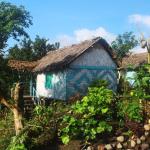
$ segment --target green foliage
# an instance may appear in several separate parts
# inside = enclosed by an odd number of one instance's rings
[[[94,80],[90,86],[91,87],[103,87],[101,86],[107,87],[108,86],[108,82],[105,80],[95,80],[95,82]]]
[[[6,150],[6,149],[8,145],[9,142],[10,144],[11,138],[12,137],[15,135],[14,125],[13,118],[13,114],[8,111],[9,110],[4,109],[2,110],[0,110],[0,150]]]
[[[28,136],[26,132],[23,132],[21,133],[17,136],[12,137],[11,143],[10,144],[7,148],[6,150],[27,150],[26,146],[25,145],[26,140],[27,142]]]
[[[21,133],[18,135],[12,138],[11,142],[7,150],[22,150],[31,149],[29,150],[43,149],[48,145],[53,144],[57,135],[57,129],[59,125],[60,119],[61,121],[63,116],[66,112],[67,111],[68,113],[68,109],[64,102],[58,101],[54,101],[50,103],[50,106],[45,106],[39,105],[35,107],[32,117],[30,120],[25,120],[25,126]]]
[[[131,96],[133,97],[133,96],[139,99],[146,99],[150,97],[150,74],[148,70],[149,65],[146,65],[138,67],[134,76],[132,79],[133,81],[134,79],[134,82],[132,86]]]
[[[120,117],[122,121],[123,120],[125,121],[127,119],[131,121],[140,122],[143,120],[142,111],[142,106],[139,101],[140,100],[120,100],[118,104],[118,109],[119,107],[118,112],[118,117]]]
[[[143,114],[144,110],[143,105],[143,101],[144,101],[150,98],[150,74],[148,68],[149,70],[149,65],[146,64],[135,68],[129,68],[133,71],[135,71],[134,76],[126,79],[128,80],[132,80],[133,82],[131,85],[128,81],[128,88],[123,91],[123,98],[119,100],[118,107],[119,108],[118,112],[118,116],[121,117],[121,120],[128,120],[136,122],[140,122],[143,121]],[[125,82],[127,81],[125,80],[124,80]]]
[[[33,56],[32,45],[32,41],[29,39],[25,38],[21,41],[20,45],[22,46],[18,46],[17,44],[13,47],[9,49],[8,57],[9,59],[22,60],[26,60],[30,61],[33,60]]]
[[[10,3],[4,2],[0,2],[0,40],[0,53],[2,53],[2,50],[6,47],[8,39],[11,37],[15,38],[13,39],[18,39],[18,37],[23,36],[28,37],[28,35],[25,30],[25,28],[27,28],[32,24],[31,17],[28,11],[25,10],[23,6],[21,6],[17,7],[17,6]]]
[[[28,61],[37,60],[41,58],[47,54],[47,52],[54,50],[59,48],[59,43],[57,42],[53,44],[49,44],[48,41],[48,39],[42,38],[41,38],[38,36],[37,35],[34,41],[29,40],[31,39],[24,38],[19,44],[14,46],[9,49],[8,58],[10,59],[23,60]]]
[[[42,123],[39,125],[47,125],[51,119],[53,114],[54,109],[53,111],[52,107],[47,107],[39,105],[35,107],[34,111],[34,115],[35,119],[34,117],[35,120],[33,121],[37,120],[37,122]]]
[[[21,6],[17,7],[17,6],[10,3],[4,2],[0,2],[0,94],[6,97],[7,95],[8,97],[8,93],[13,81],[12,74],[12,73],[8,66],[7,65],[7,61],[6,57],[3,57],[4,53],[4,49],[6,48],[8,39],[12,37],[13,38],[16,40],[18,40],[20,36],[27,37],[28,37],[28,35],[25,30],[27,28],[32,24],[31,17],[28,11],[25,10],[23,6]]]
[[[123,33],[121,36],[121,34],[117,36],[116,40],[111,43],[112,48],[114,49],[117,55],[118,60],[122,60],[122,58],[126,56],[129,51],[130,50],[134,48],[134,47],[138,45],[138,41],[136,39],[134,34],[132,33],[134,32],[127,32]]]
[[[48,39],[42,38],[41,38],[38,36],[36,36],[35,41],[33,43],[33,51],[34,59],[37,60],[41,58],[47,54],[48,52],[59,48],[60,44],[57,42],[53,44],[49,44],[48,41]]]
[[[109,122],[110,121],[112,120],[112,113],[111,105],[113,101],[113,92],[103,86],[98,86],[100,87],[91,87],[89,88],[87,96],[83,97],[82,101],[77,101],[71,108],[72,111],[70,115],[69,114],[64,116],[62,123],[63,127],[60,131],[60,137],[63,143],[66,144],[71,140],[69,139],[80,137],[86,141],[95,139],[97,135],[107,132],[109,132],[113,129]]]
[[[5,97],[8,96],[8,90],[10,87],[12,81],[11,80],[9,77],[11,76],[9,76],[10,74],[10,70],[8,66],[7,65],[7,60],[4,60],[0,55],[0,95],[4,95]]]

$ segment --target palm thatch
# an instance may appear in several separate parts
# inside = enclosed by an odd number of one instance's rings
[[[123,59],[121,67],[124,68],[126,68],[130,66],[137,67],[140,65],[147,63],[147,52],[143,53],[132,54],[125,57]]]
[[[97,44],[100,44],[108,53],[112,58],[113,59],[115,60],[116,57],[112,50],[112,49],[109,45],[103,38],[99,37],[91,40],[87,40],[81,43],[67,47],[62,48],[54,51],[50,51],[47,55],[40,60],[39,59],[39,63],[33,70],[34,72],[38,72],[54,70],[62,69],[67,66],[78,57],[84,53],[84,52],[88,50],[92,47],[93,47]]]
[[[11,67],[12,70],[23,71],[27,71],[31,72],[33,69],[38,63],[38,61],[33,61],[31,62],[27,61],[13,60],[9,60],[8,62],[8,66]]]

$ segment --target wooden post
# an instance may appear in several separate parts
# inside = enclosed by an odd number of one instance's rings
[[[150,52],[148,52],[148,64],[150,64]]]

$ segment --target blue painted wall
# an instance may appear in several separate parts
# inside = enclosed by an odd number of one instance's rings
[[[78,92],[81,95],[85,95],[87,91],[89,85],[95,80],[100,79],[107,80],[109,83],[109,88],[115,91],[117,88],[117,72],[116,68],[110,67],[103,67],[105,66],[99,67],[85,67],[84,69],[83,65],[81,68],[72,68],[68,69],[66,77],[66,82],[67,80],[66,87],[66,99],[71,98],[69,97],[75,96]]]
[[[53,74],[53,83],[52,87],[53,85],[52,89],[53,87],[53,92],[52,97],[55,99],[66,100],[66,83],[67,85],[66,78],[66,74],[67,74],[66,70],[64,70]]]

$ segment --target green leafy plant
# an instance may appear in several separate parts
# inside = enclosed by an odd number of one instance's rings
[[[64,102],[56,101],[51,101],[50,105],[48,106],[41,105],[37,105],[34,110],[32,117],[30,120],[25,120],[25,126],[21,133],[18,135],[12,138],[11,142],[8,147],[7,150],[24,150],[28,149],[33,150],[43,148],[43,149],[48,145],[52,144],[57,141],[55,139],[57,135],[57,126],[58,126],[60,121],[65,113],[69,111],[68,110],[69,104],[67,107]]]
[[[22,132],[20,135],[12,137],[11,143],[10,144],[6,150],[27,150],[26,145],[25,147],[25,142],[28,141],[26,140],[30,138],[27,136],[27,132]]]
[[[6,150],[7,146],[8,148],[8,142],[9,144],[11,140],[11,136],[12,137],[15,135],[14,126],[13,114],[8,110],[4,108],[3,110],[0,110],[0,150]]]
[[[48,107],[40,105],[37,105],[34,110],[34,119],[38,121],[40,124],[44,125],[48,124],[53,114],[53,110],[51,106],[50,108],[48,105]]]
[[[61,139],[64,144],[66,144],[71,140],[69,139],[80,137],[86,141],[92,140],[96,138],[97,136],[98,135],[107,132],[111,132],[112,128],[111,124],[109,123],[112,119],[112,114],[113,112],[111,108],[111,105],[113,101],[113,92],[102,85],[103,86],[99,86],[95,87],[93,86],[88,89],[88,93],[81,101],[77,101],[74,105],[72,105],[70,114],[64,116],[62,123],[62,128],[59,133]]]
[[[149,98],[150,98],[150,74],[148,70],[148,69],[150,66],[146,64],[147,65],[140,66],[138,67],[134,70],[135,72],[133,77],[126,78],[133,81],[134,81],[131,87],[133,88],[129,91],[128,91],[130,96],[135,98],[138,99],[144,99],[142,100]]]
[[[120,119],[123,120],[125,121],[127,119],[131,121],[140,122],[143,120],[142,111],[142,106],[138,100],[120,100],[120,102],[118,104],[118,109],[119,107],[118,112],[118,117],[122,118]]]

